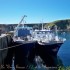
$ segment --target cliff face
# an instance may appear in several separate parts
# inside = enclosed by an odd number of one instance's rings
[[[66,19],[68,20],[59,20],[49,23],[43,23],[44,28],[47,28],[49,25],[52,29],[56,24],[58,28],[60,30],[70,30],[70,19]],[[16,24],[0,24],[0,33],[4,33],[7,32],[15,30],[13,29],[18,25]],[[23,24],[26,26],[33,27],[33,29],[41,29],[42,25],[41,23],[33,23],[29,24]]]
[[[12,43],[12,39],[11,35],[7,34],[0,37],[0,64],[1,66],[4,62],[8,54],[8,50],[11,50],[9,49],[5,49],[9,47],[10,47]],[[1,70],[1,69],[0,68],[0,70]]]

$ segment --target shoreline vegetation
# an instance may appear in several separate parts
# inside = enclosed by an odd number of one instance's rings
[[[49,26],[51,30],[53,30],[55,25],[57,26],[58,31],[70,31],[70,19],[65,19],[67,20],[59,20],[48,23],[33,23],[24,24],[24,26],[29,27],[33,27],[33,29],[41,29],[42,25],[43,24],[43,26],[46,30],[48,27]],[[1,33],[5,33],[10,31],[14,31],[14,28],[19,24],[0,24],[0,31]],[[23,24],[24,23],[20,24],[23,25]]]
[[[60,67],[59,65],[58,70],[70,70],[70,66],[65,67],[61,66]]]

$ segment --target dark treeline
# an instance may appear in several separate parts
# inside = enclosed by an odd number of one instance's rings
[[[43,23],[43,27],[46,28],[49,26],[52,30],[55,25],[56,25],[59,31],[60,30],[70,30],[70,19],[65,19],[67,20],[59,20],[48,23]],[[18,25],[16,24],[0,24],[0,30],[2,33],[7,32],[15,30],[13,29]],[[24,26],[33,27],[33,29],[41,29],[42,27],[42,23],[31,23],[27,24],[24,24]]]

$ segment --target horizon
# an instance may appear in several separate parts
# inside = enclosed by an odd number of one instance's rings
[[[26,23],[48,23],[53,22],[59,20],[63,20],[70,19],[70,8],[69,10],[70,5],[70,1],[68,0],[0,0],[0,24],[18,24],[22,18],[23,15],[27,15],[27,17],[25,19]]]
[[[60,20],[56,20],[49,22],[38,22],[34,23],[36,22],[24,23],[25,24],[35,24],[42,23],[40,24],[45,23],[51,23],[56,21],[60,21],[64,20],[62,21],[66,20],[70,20],[70,19],[58,19]],[[14,23],[14,24],[19,24],[19,21],[18,23]],[[8,25],[10,24],[6,24],[4,25]],[[23,24],[22,22],[21,24]],[[4,23],[3,22],[3,24],[4,24]],[[13,24],[13,23],[12,23],[12,24]]]

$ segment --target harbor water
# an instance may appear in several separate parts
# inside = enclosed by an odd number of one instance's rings
[[[64,45],[63,43],[59,50],[58,55],[58,59],[60,59],[60,65],[66,66],[70,66],[70,31],[65,31],[67,32],[59,32],[59,35],[66,38],[66,42],[65,40]]]

